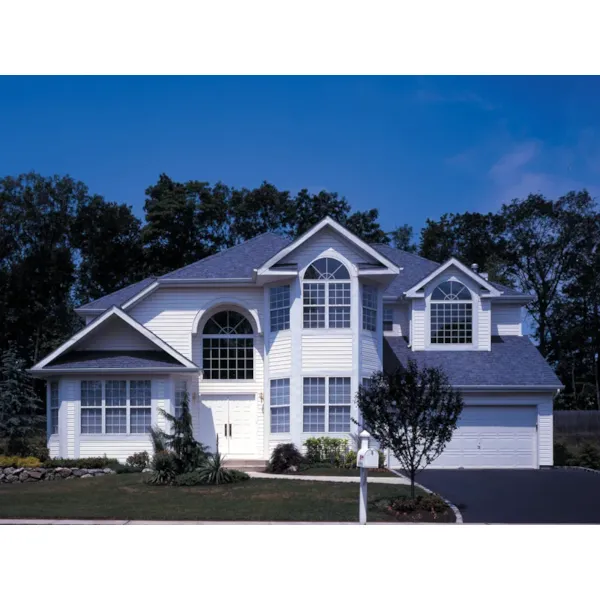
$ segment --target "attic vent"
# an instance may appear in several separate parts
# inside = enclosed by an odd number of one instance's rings
[[[473,263],[471,266],[471,270],[475,272],[476,273],[478,273],[479,267],[479,265],[477,263]]]

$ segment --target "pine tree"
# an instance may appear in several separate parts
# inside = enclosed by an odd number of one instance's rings
[[[9,455],[26,455],[33,437],[40,432],[41,426],[45,419],[42,413],[42,405],[34,390],[32,380],[25,370],[25,361],[18,357],[14,347],[10,347],[2,353],[0,368],[0,439],[4,439],[4,444]]]
[[[175,416],[161,409],[158,409],[171,426],[171,433],[155,431],[151,434],[153,438],[159,435],[164,442],[165,446],[173,452],[179,473],[191,471],[198,467],[207,458],[207,447],[195,440],[193,433],[193,425],[189,405],[189,398],[186,392],[181,402],[181,415]]]

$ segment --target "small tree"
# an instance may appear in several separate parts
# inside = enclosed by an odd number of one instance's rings
[[[25,370],[25,362],[18,357],[14,348],[10,347],[2,353],[0,368],[0,439],[4,439],[7,454],[26,456],[28,452],[32,437],[39,434],[45,419],[42,413],[43,408],[39,398],[34,391],[32,380]]]
[[[177,416],[171,414],[160,408],[160,412],[171,426],[171,433],[164,432],[155,427],[150,433],[154,448],[159,450],[161,444],[173,452],[179,473],[191,471],[198,467],[207,458],[207,447],[196,440],[193,434],[193,425],[189,405],[189,398],[186,392],[181,402],[181,414]]]
[[[412,498],[415,494],[414,482],[416,474],[438,457],[451,439],[463,407],[462,395],[452,388],[445,373],[438,368],[428,367],[420,369],[414,361],[409,361],[406,368],[399,367],[394,373],[376,372],[365,386],[360,386],[357,396],[357,403],[362,419],[361,425],[379,442],[382,449],[389,449],[400,463],[401,467],[410,478]]]

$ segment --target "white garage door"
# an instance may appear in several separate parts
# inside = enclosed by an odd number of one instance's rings
[[[537,411],[536,406],[465,406],[452,439],[440,457],[429,466],[433,468],[537,468],[536,448],[537,435],[536,431]]]

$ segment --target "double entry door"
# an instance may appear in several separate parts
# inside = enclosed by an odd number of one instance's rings
[[[236,456],[252,456],[257,452],[256,427],[256,398],[254,394],[200,394],[199,429],[198,439],[203,443],[209,445],[212,451],[216,450],[217,444],[220,453],[231,457]]]

